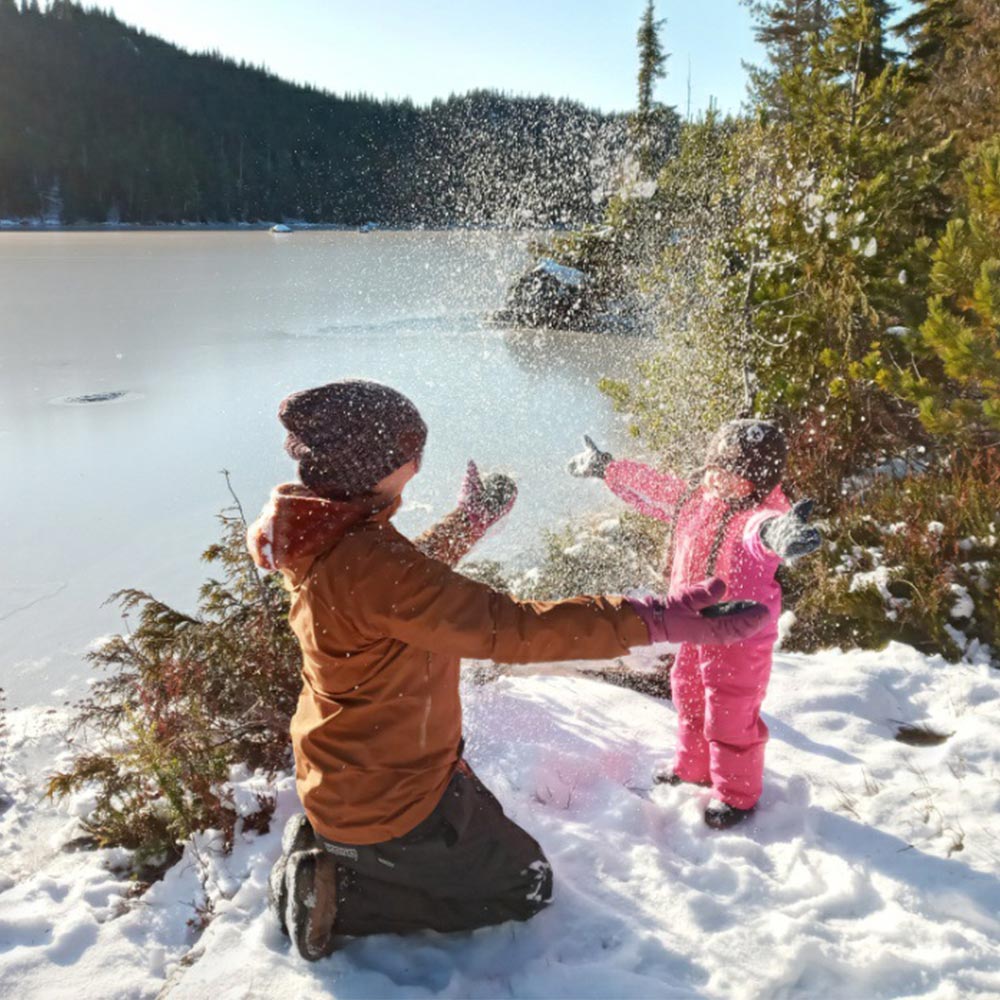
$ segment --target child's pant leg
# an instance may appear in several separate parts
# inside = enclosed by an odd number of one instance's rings
[[[672,700],[677,711],[677,742],[674,772],[685,781],[705,784],[710,780],[709,757],[709,745],[705,735],[705,710],[706,694],[700,667],[699,647],[683,644],[679,651],[671,671]]]
[[[729,647],[703,648],[701,666],[706,694],[704,733],[709,745],[710,770],[713,789],[718,798],[736,808],[747,809],[755,805],[761,795],[765,752],[768,730],[759,713],[766,691],[771,669],[772,643],[741,643]]]

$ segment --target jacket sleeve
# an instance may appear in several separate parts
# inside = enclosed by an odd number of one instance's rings
[[[449,566],[454,567],[469,552],[479,539],[468,518],[461,509],[456,508],[412,541],[415,547],[424,554]]]
[[[604,482],[617,496],[634,509],[647,516],[666,522],[673,518],[677,504],[681,499],[688,485],[684,480],[672,475],[659,472],[644,464],[625,460],[617,460],[610,463],[605,471]]]
[[[615,597],[580,597],[552,603],[521,602],[455,572],[442,563],[423,554],[411,543],[391,529],[384,532],[379,544],[371,546],[350,574],[354,582],[351,594],[352,614],[374,641],[387,636],[431,652],[512,663],[546,662],[573,659],[603,659],[626,654],[630,648],[650,643],[646,626],[624,599]]]
[[[782,558],[765,546],[761,537],[761,529],[766,522],[787,512],[792,508],[782,494],[773,494],[765,501],[765,505],[755,511],[745,522],[742,541],[747,552],[756,561],[764,564],[773,563],[775,567],[781,564]]]

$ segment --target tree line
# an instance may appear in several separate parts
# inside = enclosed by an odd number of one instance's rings
[[[262,69],[215,54],[193,54],[118,21],[111,13],[60,0],[41,10],[36,0],[0,1],[0,217],[99,223],[249,222],[287,218],[334,223],[557,225],[588,221],[600,208],[627,129],[623,117],[602,114],[570,101],[478,91],[419,106],[408,100],[377,100],[364,95],[339,96],[281,80]]]

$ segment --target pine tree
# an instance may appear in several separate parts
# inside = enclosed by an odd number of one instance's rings
[[[918,404],[921,418],[928,431],[966,445],[1000,445],[1000,136],[988,143],[964,165],[965,199],[964,215],[950,221],[933,254],[927,319],[920,328],[917,350],[922,359],[919,377],[904,371],[895,386]]]
[[[634,140],[641,169],[648,176],[652,176],[665,153],[666,137],[664,133],[672,113],[665,115],[668,110],[654,98],[655,82],[666,77],[665,63],[669,55],[663,51],[659,34],[666,19],[655,19],[654,0],[648,0],[636,35],[639,57],[637,108],[632,119]]]
[[[910,62],[914,76],[926,77],[929,62],[940,57],[954,32],[968,26],[968,20],[961,12],[961,0],[917,0],[916,9],[896,27],[895,33],[908,43]]]
[[[896,8],[884,0],[841,0],[839,12],[831,23],[830,37],[833,43],[831,47],[841,67],[851,73],[854,87],[861,76],[868,80],[875,80],[899,54],[888,46],[889,21]]]
[[[766,107],[780,116],[786,111],[783,93],[776,83],[780,77],[807,64],[812,46],[821,42],[828,32],[832,0],[743,0],[755,22],[754,38],[765,47],[768,65],[764,67],[745,65],[749,78],[748,90],[754,104],[759,107]]]
[[[626,144],[620,120],[566,102],[483,93],[418,109],[406,102],[339,97],[282,81],[261,70],[216,56],[190,54],[119,22],[110,14],[65,0],[40,5],[34,0],[0,1],[0,217],[39,216],[41,200],[58,177],[66,222],[103,220],[116,211],[122,222],[268,220],[286,215],[353,224],[375,218],[389,222],[542,224],[587,221],[600,209],[591,196],[597,182],[594,158],[618,159]]]
[[[909,271],[914,242],[923,232],[922,200],[930,169],[913,140],[891,129],[904,97],[904,75],[886,41],[890,6],[873,0],[839,0],[823,39],[813,36],[805,61],[779,74],[774,83],[785,111],[762,140],[762,163],[754,169],[773,176],[769,198],[749,213],[734,241],[755,279],[747,285],[754,334],[749,341],[760,386],[754,401],[759,410],[783,414],[796,436],[813,451],[830,446],[808,489],[821,493],[839,489],[839,476],[877,456],[892,435],[908,432],[903,409],[876,386],[875,370],[881,362],[882,329],[897,322],[909,289],[897,280],[901,271]]]
[[[959,159],[970,154],[977,144],[1000,132],[1000,0],[917,0],[914,12],[899,24],[897,31],[910,47],[909,82],[912,93],[904,114],[903,126],[931,144],[952,137]]]

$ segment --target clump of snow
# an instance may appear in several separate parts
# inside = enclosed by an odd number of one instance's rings
[[[561,284],[578,288],[583,286],[586,281],[586,275],[580,270],[561,264],[550,258],[540,258],[534,269],[534,273],[544,273],[552,277]]]
[[[911,475],[921,475],[927,472],[929,464],[923,448],[914,448],[902,455],[892,457],[877,465],[845,480],[841,491],[846,495],[862,492],[880,479],[899,480]]]
[[[883,651],[777,655],[764,715],[771,732],[763,798],[752,821],[729,832],[709,831],[700,818],[709,790],[651,784],[652,769],[670,755],[677,720],[671,704],[577,676],[505,676],[490,684],[465,686],[467,756],[510,815],[540,841],[555,869],[555,903],[532,921],[456,935],[424,934],[349,940],[329,959],[309,965],[294,955],[266,908],[267,873],[279,853],[282,824],[298,806],[290,775],[268,784],[277,806],[270,832],[262,836],[238,831],[232,853],[222,854],[219,834],[208,830],[187,845],[183,859],[141,897],[134,896],[121,850],[47,854],[18,865],[34,829],[68,817],[36,795],[42,759],[30,775],[24,751],[12,758],[14,805],[0,816],[0,981],[10,997],[188,998],[253,996],[446,997],[994,997],[1000,993],[1000,886],[994,818],[1000,806],[1000,683],[993,667],[946,663],[895,643]],[[24,709],[13,725],[51,758],[65,728],[65,716]],[[892,739],[900,723],[954,734],[938,747],[910,747]],[[228,785],[256,797],[260,776],[237,770]]]
[[[951,618],[958,619],[971,619],[975,611],[975,607],[973,599],[966,588],[958,584],[953,583],[949,586],[956,599],[949,613]]]
[[[887,586],[891,580],[889,568],[882,564],[871,571],[854,573],[849,586],[849,591],[853,593],[864,589],[871,588],[876,589],[882,598],[888,602],[893,598]]]
[[[787,610],[780,615],[778,622],[778,635],[775,649],[780,649],[788,638],[796,624],[797,617],[793,611]]]

